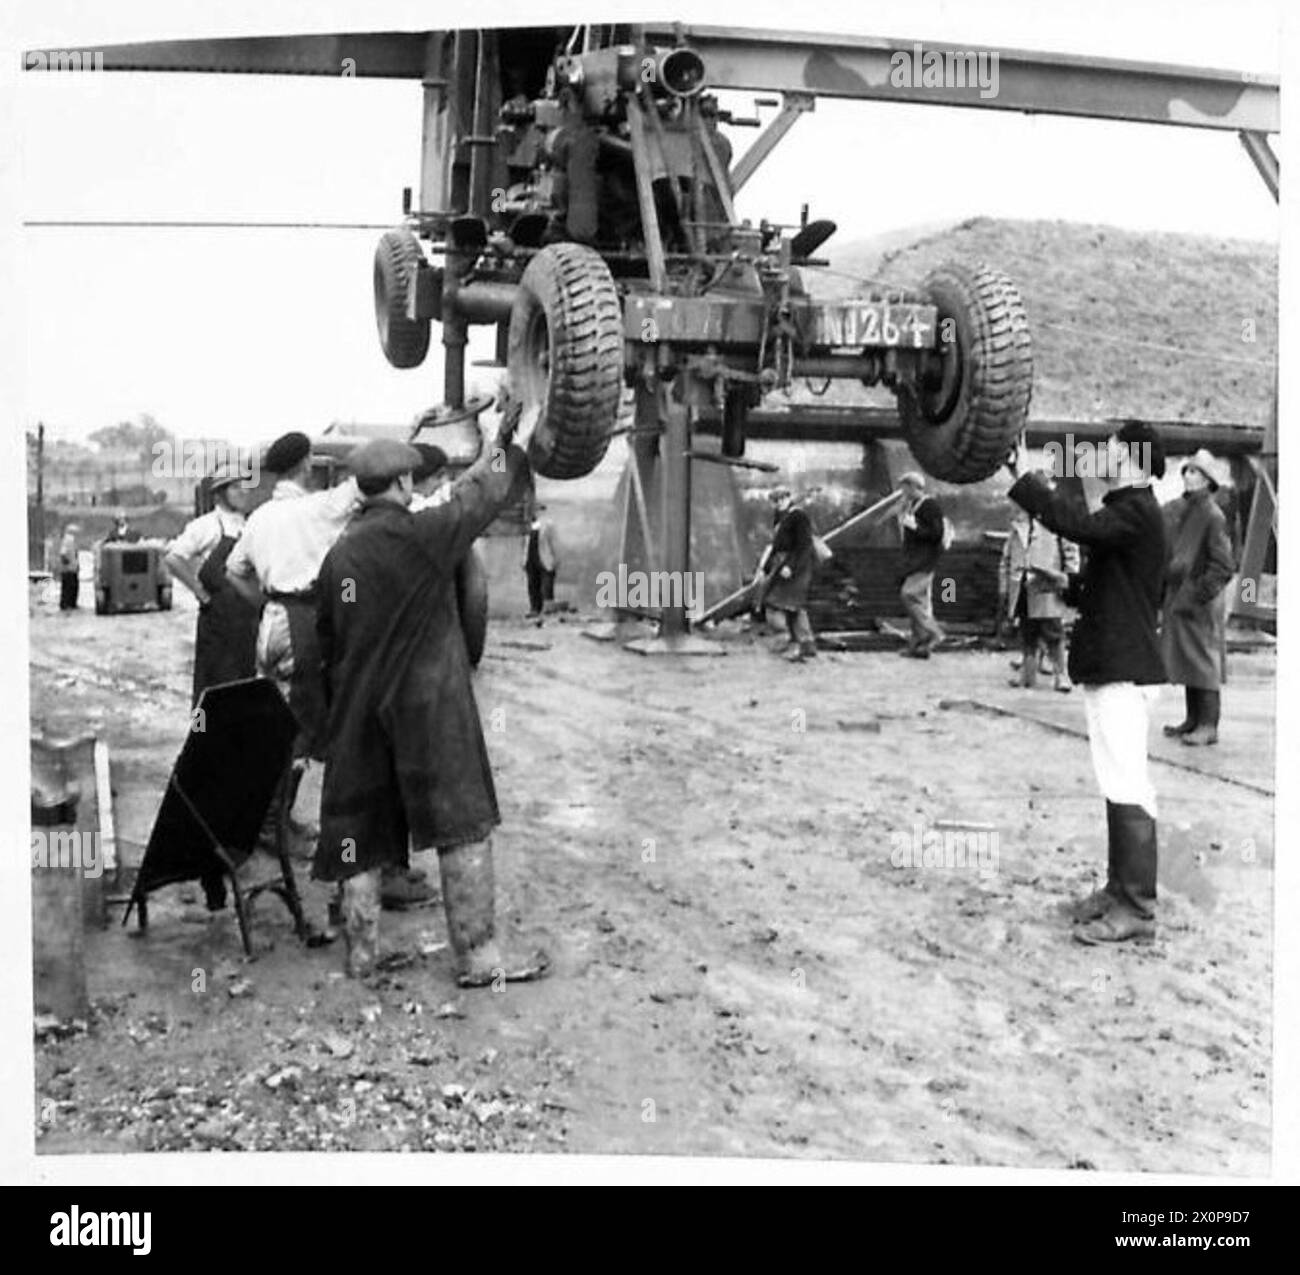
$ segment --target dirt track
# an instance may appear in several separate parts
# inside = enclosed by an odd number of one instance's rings
[[[961,705],[972,698],[1078,728],[1079,697],[1009,690],[1004,654],[954,652],[923,665],[888,654],[832,654],[795,668],[735,635],[722,658],[671,661],[639,657],[582,636],[578,622],[534,628],[496,622],[477,687],[505,818],[497,843],[501,911],[523,940],[545,942],[557,963],[549,981],[502,992],[456,993],[448,969],[438,911],[385,915],[385,943],[399,966],[368,987],[338,979],[340,948],[302,951],[275,900],[258,903],[259,959],[242,964],[232,918],[204,926],[183,919],[180,889],[161,893],[144,940],[114,925],[92,940],[93,1029],[37,1048],[39,1149],[438,1147],[787,1156],[1242,1174],[1266,1172],[1269,1158],[1272,799],[1253,789],[1160,764],[1162,891],[1161,935],[1151,948],[1111,952],[1076,945],[1053,904],[1093,885],[1104,862],[1101,807],[1080,738]],[[33,714],[53,732],[99,730],[111,745],[123,859],[137,859],[185,728],[192,614],[62,618],[43,601],[32,616]],[[1225,698],[1225,745],[1203,764],[1250,783],[1272,788],[1273,658],[1236,656]],[[993,825],[996,857],[974,867],[895,866],[899,847],[937,819]],[[1179,697],[1167,689],[1159,720],[1172,720]],[[323,918],[326,893],[311,886],[308,905]],[[1160,740],[1157,751],[1184,762],[1189,752]]]

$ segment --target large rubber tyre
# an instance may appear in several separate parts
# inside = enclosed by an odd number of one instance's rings
[[[1032,347],[1028,321],[1019,291],[1004,273],[982,264],[949,263],[932,271],[921,288],[938,310],[942,358],[940,373],[925,377],[918,390],[900,385],[898,400],[904,435],[916,459],[931,476],[956,484],[982,481],[997,471],[1026,424],[1032,389]],[[955,332],[955,339],[942,344],[945,330]]]
[[[622,306],[608,265],[594,250],[574,243],[559,243],[546,246],[533,257],[522,276],[510,318],[507,353],[510,384],[522,404],[524,425],[533,424],[526,444],[533,470],[547,478],[570,479],[588,475],[604,457],[619,412],[623,370]]]
[[[457,568],[455,581],[460,624],[471,666],[476,668],[481,661],[485,647],[488,625],[488,578],[485,564],[477,546],[471,546],[470,550],[461,561]]]
[[[422,257],[418,241],[408,230],[398,229],[383,233],[376,250],[373,275],[375,313],[380,344],[385,356],[392,366],[401,369],[415,368],[425,360],[430,344],[430,320],[411,321],[406,315],[407,299],[414,273]]]

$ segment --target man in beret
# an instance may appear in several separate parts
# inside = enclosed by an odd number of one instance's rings
[[[422,461],[413,447],[386,439],[365,443],[349,458],[365,504],[351,526],[329,552],[321,570],[316,620],[330,711],[320,838],[312,874],[319,879],[342,882],[348,973],[359,978],[372,970],[377,953],[379,875],[383,865],[403,862],[410,846],[438,849],[445,913],[460,986],[539,977],[549,965],[543,953],[521,961],[504,956],[496,939],[491,831],[501,821],[458,615],[454,583],[457,565],[500,511],[521,496],[530,479],[525,454],[512,443],[519,407],[506,404],[497,441],[452,485],[447,501],[412,514],[412,473]]]
[[[278,801],[287,800],[292,808],[299,787],[325,755],[325,711],[320,685],[320,655],[315,630],[315,597],[321,562],[363,499],[353,478],[329,490],[309,491],[312,463],[310,439],[296,430],[277,438],[267,450],[262,466],[277,478],[271,498],[254,510],[226,560],[226,578],[237,594],[261,610],[256,645],[256,672],[275,681],[298,720],[299,732],[294,745],[294,762]],[[316,833],[310,816],[294,817],[293,824],[303,840],[310,842]]]
[[[1157,433],[1142,421],[1129,421],[1108,440],[1099,468],[1109,487],[1097,512],[1082,508],[1044,474],[1028,472],[1021,447],[1015,454],[1010,499],[1052,531],[1088,549],[1083,572],[1072,579],[1068,600],[1080,610],[1069,654],[1069,677],[1082,688],[1091,759],[1107,808],[1108,862],[1106,886],[1069,906],[1079,941],[1092,944],[1147,940],[1154,936],[1157,871],[1157,801],[1148,768],[1148,710],[1166,677],[1158,630],[1158,618],[1164,586],[1167,548],[1163,515],[1150,484],[1165,473],[1164,449]]]

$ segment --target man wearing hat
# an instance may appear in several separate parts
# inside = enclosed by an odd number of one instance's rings
[[[359,978],[372,970],[377,953],[380,868],[403,862],[410,846],[437,849],[449,937],[462,987],[538,977],[548,967],[544,955],[518,962],[503,955],[496,941],[491,831],[499,822],[497,802],[456,605],[454,581],[457,564],[501,510],[521,496],[529,478],[525,453],[512,443],[519,407],[510,403],[503,412],[498,442],[455,482],[445,503],[411,514],[412,473],[421,462],[413,447],[391,440],[369,441],[352,454],[353,473],[366,502],[348,531],[329,552],[321,569],[317,619],[329,709],[328,746],[322,804],[322,828],[312,874],[318,879],[342,882],[348,973]]]
[[[947,635],[934,618],[932,592],[934,575],[944,546],[945,522],[943,511],[937,498],[925,494],[925,478],[918,471],[908,471],[898,479],[903,498],[899,513],[902,547],[899,581],[900,598],[911,623],[911,634],[902,654],[926,660]]]
[[[449,489],[447,483],[447,472],[448,460],[445,452],[438,446],[426,443],[416,443],[412,445],[421,458],[421,463],[412,473],[413,493],[410,509],[414,513],[441,503],[449,497]]]
[[[226,578],[239,595],[261,611],[254,658],[257,674],[274,680],[298,720],[299,731],[294,744],[293,763],[268,813],[263,838],[271,838],[281,801],[292,810],[290,822],[302,842],[312,843],[317,833],[313,813],[294,808],[300,788],[309,796],[325,749],[325,709],[321,688],[319,647],[315,631],[316,583],[322,561],[360,503],[360,494],[353,478],[328,490],[310,491],[311,449],[307,435],[294,431],[277,438],[267,450],[262,465],[277,478],[271,497],[249,515],[243,533],[226,558]]]
[[[300,733],[294,755],[307,760],[324,757],[324,709],[319,680],[319,654],[314,625],[317,576],[325,556],[362,500],[354,478],[328,490],[310,491],[311,447],[307,435],[294,431],[277,438],[268,449],[262,466],[277,478],[271,497],[249,516],[244,533],[230,552],[226,566],[228,579],[244,598],[262,608],[256,654],[257,672],[276,681],[298,719]]]
[[[1163,614],[1163,650],[1169,682],[1184,686],[1186,709],[1184,722],[1164,727],[1164,735],[1179,738],[1185,746],[1217,745],[1224,649],[1224,618],[1223,593],[1236,568],[1226,517],[1214,497],[1227,478],[1219,462],[1207,449],[1200,449],[1182,465],[1184,494],[1165,507],[1166,527],[1172,550],[1166,581]]]
[[[796,504],[791,488],[779,485],[768,494],[775,508],[773,540],[761,560],[754,609],[781,614],[786,635],[786,643],[791,648],[787,657],[792,662],[802,662],[817,656],[816,642],[806,608],[816,562],[812,526],[806,512]]]
[[[254,677],[259,608],[227,582],[225,567],[231,552],[243,532],[249,495],[237,470],[219,466],[208,479],[214,508],[187,523],[170,546],[164,560],[172,575],[194,595],[200,605],[196,630],[192,694],[192,707],[206,687]]]
[[[1145,940],[1154,936],[1157,871],[1157,802],[1147,763],[1148,709],[1165,677],[1158,626],[1167,552],[1164,519],[1150,483],[1164,474],[1165,460],[1160,436],[1143,421],[1128,421],[1107,443],[1103,471],[1109,487],[1097,512],[1082,509],[1044,473],[1025,472],[1024,448],[1016,450],[1010,499],[1052,531],[1088,549],[1084,571],[1072,580],[1068,600],[1080,610],[1069,654],[1069,677],[1081,687],[1092,762],[1107,810],[1108,862],[1106,886],[1067,906],[1080,942],[1095,944]]]

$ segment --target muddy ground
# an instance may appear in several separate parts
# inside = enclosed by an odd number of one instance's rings
[[[1055,903],[1094,886],[1104,866],[1103,811],[1088,764],[1079,696],[1009,689],[1006,653],[959,650],[920,664],[889,653],[823,653],[813,665],[787,666],[739,631],[721,637],[722,658],[654,660],[590,639],[576,618],[536,628],[495,621],[477,687],[505,819],[496,842],[501,916],[521,942],[546,944],[556,963],[550,980],[497,992],[455,990],[438,910],[384,915],[391,969],[366,985],[341,978],[342,946],[302,950],[277,900],[258,900],[256,960],[244,962],[230,913],[206,923],[186,886],[158,893],[146,937],[113,923],[90,938],[91,1021],[37,1041],[37,1149],[48,1152],[200,1149],[450,1149],[665,1153],[1252,1174],[1268,1171],[1270,1134],[1273,655],[1233,656],[1222,747],[1208,752],[1153,739],[1162,811],[1160,935],[1151,947],[1107,952],[1075,944]],[[178,588],[176,612],[125,617],[61,616],[42,595],[30,620],[33,716],[53,734],[98,731],[111,745],[121,859],[137,863],[186,725],[193,614]],[[992,827],[980,860],[963,868],[902,860],[938,820]],[[1182,697],[1166,688],[1157,720],[1175,720]],[[326,891],[307,884],[310,913],[324,919]]]

